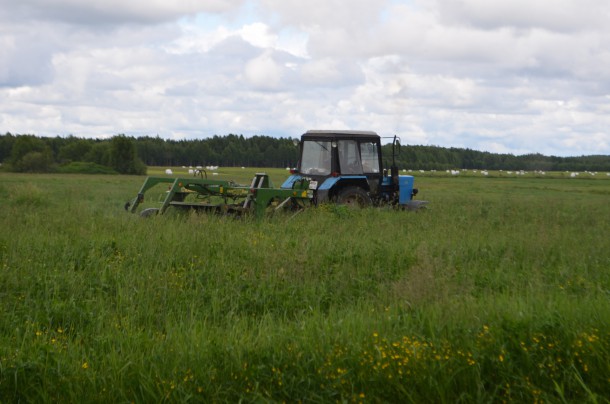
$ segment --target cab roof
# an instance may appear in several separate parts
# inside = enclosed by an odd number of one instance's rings
[[[346,130],[310,130],[302,135],[302,140],[305,140],[309,138],[314,139],[323,139],[325,138],[330,139],[334,138],[335,139],[372,139],[377,140],[381,138],[376,132],[370,131]]]

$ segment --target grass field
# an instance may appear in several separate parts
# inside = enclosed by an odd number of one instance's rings
[[[144,220],[123,210],[123,203],[136,195],[144,177],[65,175],[23,175],[0,173],[0,402],[258,402],[262,401],[351,402],[610,402],[610,177],[551,175],[429,175],[415,176],[420,199],[430,200],[429,210],[418,213],[373,209],[349,211],[326,205],[291,217],[281,215],[262,221],[200,215],[167,215]],[[218,177],[249,183],[253,169],[220,169]],[[270,170],[276,187],[286,176],[286,170]]]

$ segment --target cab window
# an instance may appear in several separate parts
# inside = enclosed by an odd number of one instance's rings
[[[358,148],[358,143],[354,140],[339,140],[337,146],[338,150],[340,170],[342,174],[363,174],[362,165]]]
[[[378,148],[377,144],[373,142],[360,142],[360,148],[362,164],[363,171],[366,173],[379,173],[380,171]]]
[[[304,174],[317,175],[329,175],[331,171],[331,141],[304,141],[302,154],[300,171]]]

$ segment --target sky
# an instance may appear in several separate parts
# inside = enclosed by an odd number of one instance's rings
[[[131,136],[158,136],[168,139],[197,139],[226,134],[261,135],[296,138],[309,129],[340,129],[373,130],[383,136],[399,135],[403,145],[431,145],[519,155],[531,153],[560,156],[610,154],[610,4],[607,0],[80,0],[0,0],[0,133],[107,138],[121,133]]]

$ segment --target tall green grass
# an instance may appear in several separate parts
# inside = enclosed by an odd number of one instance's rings
[[[429,210],[417,213],[375,209],[350,211],[327,205],[293,216],[278,216],[260,221],[201,215],[166,215],[145,220],[125,212],[121,206],[137,192],[144,178],[115,176],[41,176],[0,174],[0,301],[0,401],[67,402],[233,401],[474,402],[504,401],[607,402],[610,395],[610,251],[608,247],[610,181],[532,178],[415,178],[422,199],[430,200]],[[274,183],[279,186],[285,171],[274,170]]]

